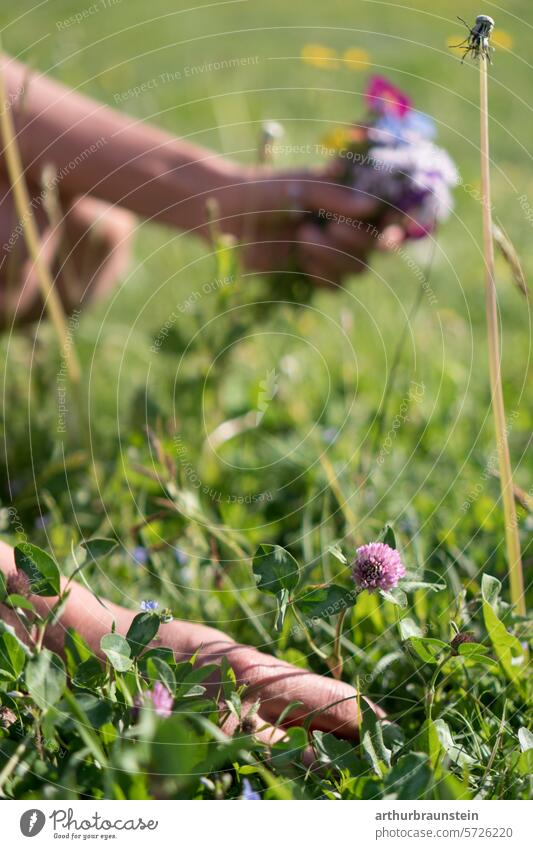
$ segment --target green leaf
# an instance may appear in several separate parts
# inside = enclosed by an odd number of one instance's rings
[[[498,598],[501,587],[501,583],[494,577],[487,575],[483,575],[482,582],[483,614],[485,625],[495,653],[504,671],[511,682],[517,684],[521,683],[523,670],[525,666],[525,653],[518,639],[509,633],[499,618],[496,611]]]
[[[299,566],[296,560],[282,547],[273,545],[260,545],[254,556],[252,567],[254,576],[257,580],[257,587],[263,592],[277,596],[277,611],[275,623],[275,628],[280,631],[284,620],[291,593],[299,583]]]
[[[280,595],[284,590],[290,593],[297,587],[300,575],[298,563],[292,555],[283,548],[275,545],[260,545],[254,556],[252,567],[253,573],[257,581],[257,587],[263,592],[274,595]]]
[[[385,785],[388,793],[394,793],[397,799],[407,799],[412,800],[425,798],[432,784],[432,772],[429,765],[427,755],[420,753],[411,753],[401,757],[385,779]]]
[[[428,582],[408,579],[401,579],[400,585],[402,589],[408,592],[420,589],[426,589],[435,592],[441,591],[447,587],[444,583]]]
[[[526,728],[525,727],[521,727],[518,732],[518,738],[522,753],[533,749],[533,733]]]
[[[483,655],[487,654],[488,648],[482,644],[478,643],[464,643],[458,646],[458,654],[462,656]]]
[[[115,633],[110,633],[103,636],[100,642],[100,646],[102,650],[115,670],[121,672],[125,672],[132,668],[133,662],[131,658],[131,649],[129,643],[121,636]]]
[[[4,574],[0,570],[0,602],[2,602],[5,598],[7,594],[7,589],[6,580]]]
[[[533,774],[533,735],[527,728],[523,727],[518,730],[518,738],[521,750],[517,765],[518,770],[521,775],[525,776]]]
[[[297,763],[301,763],[302,755],[306,748],[308,743],[307,734],[304,728],[300,727],[293,727],[286,730],[286,737],[276,742],[271,749],[271,760],[274,767],[278,768],[289,768]]]
[[[387,748],[384,742],[382,727],[373,710],[362,701],[360,706],[363,714],[363,719],[361,727],[361,744],[366,755],[378,776],[382,777],[389,766],[391,762],[391,750]]]
[[[284,589],[279,594],[277,597],[277,610],[274,625],[275,630],[279,631],[282,629],[286,614],[290,598],[289,591]]]
[[[435,783],[435,791],[438,799],[443,800],[470,800],[472,797],[467,784],[461,781],[453,774],[448,772],[443,775],[439,776],[439,780]]]
[[[387,601],[403,609],[407,607],[408,602],[407,597],[404,591],[400,587],[396,587],[389,590],[380,590],[379,592],[382,598]]]
[[[86,559],[95,561],[108,555],[117,545],[116,540],[107,538],[94,538],[83,542],[79,545],[86,551]]]
[[[393,529],[391,525],[387,524],[384,529],[382,533],[383,534],[382,539],[383,543],[389,546],[394,549],[397,549],[396,537]]]
[[[433,723],[440,742],[444,750],[452,762],[461,767],[467,767],[475,763],[475,759],[466,753],[461,746],[457,745],[454,741],[449,727],[445,721],[441,719],[436,719]]]
[[[72,681],[73,685],[80,688],[95,689],[103,685],[106,677],[104,669],[101,662],[96,657],[92,656],[80,664]]]
[[[35,610],[33,603],[28,599],[23,596],[13,593],[14,594],[7,595],[4,600],[4,604],[11,607],[32,612]]]
[[[66,683],[66,675],[63,662],[59,656],[46,649],[41,649],[38,654],[31,658],[26,665],[25,680],[28,691],[35,703],[43,710],[57,703],[60,699],[65,689]]]
[[[346,557],[343,553],[339,543],[335,543],[328,547],[327,552],[336,558],[340,562],[344,565],[347,565],[348,561]]]
[[[126,639],[130,647],[132,657],[137,657],[156,635],[159,629],[160,623],[160,616],[156,613],[147,611],[139,613],[135,616],[130,626],[126,635]]]
[[[304,616],[311,618],[321,618],[338,614],[352,606],[356,603],[358,592],[354,589],[349,590],[334,584],[332,584],[326,587],[316,588],[309,588],[304,591],[301,596],[295,599],[295,603]]]
[[[313,731],[313,742],[317,757],[320,762],[339,769],[349,769],[352,775],[361,773],[368,769],[365,762],[356,756],[356,748],[353,743],[346,740],[342,740],[338,738],[333,734],[320,731]]]
[[[482,577],[482,592],[483,600],[492,606],[496,612],[497,605],[499,600],[499,596],[501,589],[501,582],[496,578],[485,573]]]
[[[14,548],[15,560],[17,568],[25,573],[29,580],[32,593],[41,596],[55,596],[60,594],[60,576],[59,569],[54,559],[39,547],[29,543],[24,543]]]
[[[440,640],[432,638],[410,637],[409,643],[418,656],[426,663],[434,664],[438,663],[440,654],[444,651],[449,651],[450,648],[448,644]]]
[[[20,644],[19,640],[10,633],[6,632],[0,635],[0,678],[11,680],[17,680],[23,670],[26,659],[26,655]]]
[[[199,774],[204,774],[200,770],[201,761],[212,751],[208,744],[207,736],[203,733],[198,733],[186,719],[181,714],[174,714],[169,718],[159,722],[151,749],[153,762],[150,769],[155,775],[172,776],[173,782],[180,788],[192,782],[197,783]]]
[[[226,656],[224,656],[220,664],[220,682],[225,700],[228,700],[233,690],[237,689],[237,685],[236,674]],[[187,683],[191,682],[191,672],[184,678],[183,683],[187,682]],[[193,683],[197,683],[196,679]]]
[[[422,726],[421,736],[423,741],[422,746],[427,749],[431,766],[433,770],[437,770],[438,765],[442,751],[442,746],[441,741],[437,732],[437,728],[434,721],[427,719]]]
[[[407,617],[400,620],[399,625],[400,639],[404,641],[412,637],[423,637],[423,632],[416,622],[412,618]]]
[[[101,746],[98,736],[94,731],[88,717],[81,706],[84,702],[83,698],[77,698],[68,688],[65,692],[64,699],[68,706],[70,715],[69,721],[73,723],[77,732],[102,768],[106,768],[107,764],[107,758]],[[100,700],[96,700],[104,708],[110,706]]]
[[[146,668],[148,678],[151,683],[157,680],[161,681],[167,688],[171,694],[174,694],[176,689],[176,678],[173,670],[165,660],[157,656],[149,657]]]

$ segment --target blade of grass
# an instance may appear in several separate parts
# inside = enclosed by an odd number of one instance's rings
[[[7,105],[0,112],[0,128],[4,150],[4,155],[16,209],[23,228],[23,233],[29,254],[36,270],[40,289],[45,306],[56,332],[71,383],[78,388],[81,380],[81,370],[72,338],[69,334],[61,301],[55,289],[49,269],[40,256],[40,239],[24,175],[24,171],[17,142],[12,116],[10,109]],[[3,70],[0,65],[0,100],[4,105],[8,103]],[[0,54],[3,53],[2,44],[0,39]]]

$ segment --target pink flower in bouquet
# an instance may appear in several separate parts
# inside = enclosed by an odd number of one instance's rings
[[[380,115],[393,115],[402,118],[411,110],[411,101],[408,96],[384,77],[378,76],[371,76],[365,92],[365,98],[367,105],[371,111]]]

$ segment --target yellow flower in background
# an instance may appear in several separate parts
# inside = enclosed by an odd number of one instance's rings
[[[514,42],[512,36],[507,31],[500,29],[495,29],[492,34],[490,41],[492,45],[497,48],[508,50],[512,49]],[[447,38],[446,42],[446,46],[454,51],[458,55],[463,55],[466,45],[458,46],[468,35],[465,29],[465,32]]]
[[[349,140],[349,132],[346,128],[338,127],[326,133],[321,139],[323,145],[332,150],[340,150],[347,147]]]
[[[465,34],[456,34],[458,35],[451,36],[446,39],[446,44],[447,48],[452,50],[458,55],[462,55],[466,46],[466,44],[463,46],[458,46],[465,38]]]
[[[324,45],[316,44],[311,43],[304,46],[301,53],[301,58],[305,63],[316,67],[329,69],[338,68],[339,64],[336,51]]]
[[[371,63],[370,55],[366,50],[359,48],[350,48],[344,52],[343,57],[344,61],[350,65],[355,70],[362,69],[369,66]]]
[[[500,29],[495,29],[492,34],[491,39],[492,44],[497,48],[505,49],[509,50],[512,49],[514,42],[512,37],[507,31]]]

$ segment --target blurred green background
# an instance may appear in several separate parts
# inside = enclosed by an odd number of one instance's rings
[[[327,130],[363,115],[362,93],[370,73],[386,74],[438,123],[439,143],[449,150],[470,190],[456,189],[456,211],[438,233],[430,280],[435,299],[424,298],[409,331],[394,385],[388,392],[384,439],[414,380],[425,386],[422,401],[410,404],[381,466],[376,466],[376,416],[382,411],[387,378],[401,332],[420,284],[404,257],[376,257],[372,271],[347,283],[345,293],[298,293],[302,307],[280,302],[286,295],[267,280],[245,276],[219,295],[201,298],[190,313],[180,319],[158,354],[149,349],[175,306],[218,275],[214,260],[198,242],[151,223],[140,226],[131,271],[111,300],[88,308],[76,333],[90,396],[93,448],[99,459],[99,485],[106,511],[95,505],[93,483],[74,422],[66,442],[56,434],[55,378],[58,360],[51,328],[28,329],[0,341],[4,358],[3,442],[3,505],[14,502],[32,539],[66,554],[73,538],[100,532],[117,534],[127,549],[136,543],[154,547],[153,557],[165,558],[167,544],[205,553],[204,543],[186,522],[136,529],[145,514],[157,509],[156,492],[137,468],[157,464],[143,430],[147,421],[161,433],[171,455],[176,432],[185,442],[187,459],[203,483],[224,496],[219,500],[194,488],[190,471],[180,468],[181,484],[210,519],[242,532],[248,544],[279,541],[299,549],[311,561],[325,540],[342,537],[346,530],[330,475],[349,501],[355,539],[367,540],[389,519],[421,547],[406,542],[410,562],[452,563],[474,580],[482,567],[505,576],[498,482],[485,472],[494,450],[487,367],[479,201],[478,72],[472,61],[462,65],[446,44],[464,36],[456,14],[471,22],[480,11],[496,18],[498,48],[491,69],[491,127],[495,208],[530,273],[532,229],[517,198],[533,195],[530,159],[531,112],[528,52],[531,39],[531,4],[526,0],[507,3],[505,12],[491,4],[436,2],[242,1],[191,5],[187,2],[108,0],[80,23],[64,23],[91,3],[59,2],[4,4],[0,15],[5,50],[78,90],[145,121],[244,162],[255,162],[260,125],[265,119],[283,122],[286,144],[314,144]],[[529,305],[519,293],[504,262],[497,262],[503,341],[503,366],[507,411],[514,414],[509,435],[517,482],[526,490],[530,486],[525,454],[531,429],[531,407],[526,400],[531,335]],[[204,440],[220,424],[257,408],[272,370],[277,384],[258,428],[210,453]],[[172,80],[124,101],[120,93],[167,73]],[[313,43],[332,50],[330,62],[303,62],[302,50]],[[203,64],[238,57],[259,57],[247,66],[201,71]],[[425,266],[429,246],[418,243],[407,248],[416,263]],[[240,504],[225,496],[269,492],[270,499]],[[319,157],[283,156],[279,166],[313,164]],[[359,64],[342,59],[348,50],[365,51]],[[460,506],[476,491],[468,511]],[[256,301],[280,300],[263,309]],[[3,533],[15,537],[7,521]],[[138,581],[154,582],[148,573]]]

